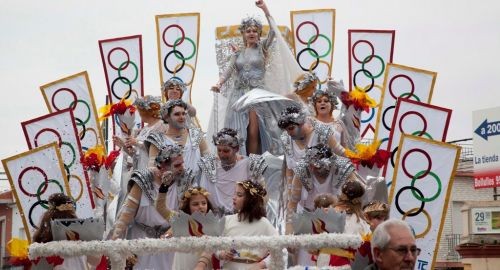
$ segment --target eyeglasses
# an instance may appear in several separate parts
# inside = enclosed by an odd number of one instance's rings
[[[421,249],[414,246],[407,248],[409,247],[403,246],[402,246],[394,248],[388,247],[386,248],[394,251],[400,255],[402,257],[406,256],[410,251],[411,255],[415,257],[420,255]]]

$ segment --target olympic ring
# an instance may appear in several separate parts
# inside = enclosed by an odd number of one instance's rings
[[[87,117],[83,122],[83,124],[87,124],[90,119],[91,115],[91,110],[89,105],[85,100],[79,99],[78,98],[77,103],[82,103],[87,107],[88,111]],[[71,107],[74,103],[74,100],[70,105]],[[78,123],[77,124],[78,126]]]
[[[362,70],[364,70],[365,64],[371,61],[371,59],[375,58],[379,60],[381,62],[382,66],[381,70],[377,75],[373,75],[373,78],[377,78],[381,76],[383,73],[385,69],[385,65],[384,61],[380,56],[376,55],[371,55],[373,56],[367,56],[363,61],[362,66]],[[368,75],[365,71],[364,73],[366,77],[372,78],[369,76],[372,76],[370,72]],[[369,60],[367,59],[370,58]]]
[[[78,126],[82,126],[82,131],[79,132],[79,138],[81,142],[84,138],[86,134],[86,128],[84,122],[80,119],[76,117],[74,118],[77,125]]]
[[[96,130],[90,127],[86,129],[85,132],[88,131],[89,131],[93,132],[95,136],[96,143],[97,145],[98,140],[98,136]]]
[[[79,182],[80,186],[80,190],[79,195],[75,198],[77,199],[75,199],[72,194],[72,197],[75,202],[80,200],[83,194],[83,188],[84,190],[82,179],[76,175],[72,175],[68,176],[68,182],[71,177],[76,178]],[[72,191],[71,194],[73,193]]]
[[[138,78],[138,68],[136,64],[132,61],[128,61],[130,62],[123,62],[120,66],[118,70],[118,73],[119,77],[125,78],[121,76],[121,71],[125,69],[126,68],[121,66],[125,65],[125,63],[127,67],[129,63],[134,67],[135,71],[135,78],[131,81],[127,79],[130,82],[128,83],[122,79],[119,80],[125,84],[133,84]]]
[[[70,148],[73,155],[72,161],[71,161],[69,165],[66,166],[69,168],[73,165],[76,160],[76,152],[74,148],[70,143],[64,141],[63,140],[62,145],[65,145],[69,147]]]
[[[416,131],[411,134],[414,135],[422,137],[421,134],[422,136],[422,131]],[[424,134],[428,139],[433,140],[433,138],[429,133],[425,132],[424,132],[423,136]],[[420,135],[416,135],[418,134],[420,133]]]
[[[391,128],[386,124],[385,119],[387,111],[389,111],[391,109],[395,109],[395,106],[390,106],[386,108],[383,113],[382,118],[382,122],[383,126],[388,130],[391,130]]]
[[[322,37],[327,40],[328,45],[328,49],[325,54],[317,56],[314,56],[309,50],[309,54],[313,57],[323,58],[329,55],[332,49],[332,43],[330,39],[326,36],[322,34],[317,35],[319,36]],[[307,44],[307,48],[310,48],[311,43],[313,38],[314,40],[315,36],[312,36],[309,40]],[[317,37],[316,35],[316,39],[317,39]]]
[[[310,48],[304,48],[298,53],[296,58],[299,65],[303,71],[315,70],[319,63],[319,59],[318,54],[314,49]],[[300,59],[301,54],[306,51],[311,51],[315,53],[316,55],[316,65],[315,63],[314,67],[307,69],[302,66],[299,59]]]
[[[419,179],[424,178],[430,172],[432,165],[432,161],[430,156],[428,153],[421,149],[416,148],[414,149],[409,150],[411,151],[406,152],[404,156],[401,164],[403,169],[403,171],[407,177],[411,178],[415,177],[408,172],[405,165],[408,155],[414,152],[419,152],[423,154],[426,158],[428,162],[428,167],[423,174],[416,178]]]
[[[70,172],[69,167],[68,167],[64,164],[63,163],[64,169],[65,169],[67,178],[69,179],[70,175],[71,176]]]
[[[34,143],[35,147],[38,147],[38,139],[39,135],[46,131],[54,133],[57,136],[58,140],[58,146],[61,147],[61,143],[62,141],[61,136],[58,131],[55,130],[51,128],[45,128],[38,131],[34,138]]]
[[[189,60],[194,57],[194,56],[196,52],[196,45],[193,40],[187,37],[184,38],[191,43],[193,47],[193,52],[188,57],[184,58],[183,55],[180,56],[175,53],[173,54],[180,60]],[[179,38],[174,41],[174,45],[173,50],[176,51],[176,46],[181,44],[183,42],[176,43],[182,38]]]
[[[49,179],[48,182],[49,183],[55,183],[60,189],[60,193],[64,193],[64,191],[63,187],[58,181],[53,179]],[[42,184],[38,187],[36,196],[39,202],[44,200],[41,200],[41,193],[42,195],[41,189],[44,183],[40,183]],[[41,203],[41,206],[46,209],[48,209],[48,206],[45,204]]]
[[[371,115],[367,118],[369,119],[363,120],[361,120],[361,123],[366,123],[372,120],[375,114],[375,108],[372,108],[371,111]]]
[[[421,238],[423,238],[430,230],[432,222],[431,218],[428,212],[424,209],[422,211],[426,217],[428,222],[428,224],[426,228],[422,233],[418,234],[415,233],[415,237],[416,239]],[[404,214],[402,220],[405,220],[408,215],[407,214],[407,213],[411,213],[418,210],[418,208],[414,208],[412,209],[411,209]]]
[[[167,66],[167,61],[168,57],[172,54],[177,54],[178,52],[181,56],[181,59],[185,57],[183,55],[180,51],[174,50],[173,50],[166,54],[166,55],[163,62],[165,70],[171,74],[175,74],[174,73],[174,71],[170,70]],[[177,70],[175,72],[179,72],[183,68],[185,64],[185,60],[182,60],[182,62],[181,67]]]
[[[312,41],[310,42],[315,42],[319,35],[319,29],[317,25],[314,22],[310,21],[305,21],[301,23],[300,23],[297,28],[295,33],[298,41],[303,44],[306,45],[307,45],[308,42],[303,41],[300,37],[299,34],[299,30],[303,25],[308,24],[312,25],[315,29],[316,31],[316,35],[312,37],[317,37]]]
[[[442,183],[440,179],[436,174],[431,171],[429,171],[428,174],[432,176],[436,181],[438,185],[438,189],[436,193],[432,197],[428,198],[426,198],[423,196],[419,196],[412,191],[414,197],[421,201],[426,202],[434,201],[439,195],[441,193],[442,187]],[[411,186],[414,187],[415,182],[420,175],[426,173],[426,171],[424,170],[418,173],[413,177],[411,182]]]
[[[48,201],[44,200],[43,200],[35,202],[31,207],[30,207],[28,215],[29,222],[31,226],[37,229],[38,229],[38,226],[35,225],[32,219],[32,213],[34,209],[37,205],[48,204]]]
[[[398,191],[395,198],[395,205],[398,211],[401,215],[414,216],[418,215],[419,214],[423,211],[425,206],[425,202],[421,201],[421,204],[419,208],[414,212],[406,211],[408,212],[403,211],[400,206],[399,203],[399,197],[403,191],[409,189],[417,191],[421,196],[422,197],[424,196],[422,192],[417,188],[413,186],[405,186]]]
[[[38,195],[30,193],[25,190],[22,184],[22,179],[25,173],[30,170],[35,170],[39,172],[43,175],[44,179],[44,182],[43,182],[45,185],[43,191],[40,192],[43,193],[46,191],[46,190],[48,186],[48,178],[46,174],[41,168],[33,166],[29,167],[28,167],[21,171],[20,176],[19,174],[18,181],[19,189],[26,195],[30,197],[35,197]]]
[[[357,40],[353,45],[351,49],[351,53],[353,57],[353,59],[357,62],[361,64],[363,62],[357,58],[355,54],[355,47],[360,43],[366,43],[370,47],[372,52],[371,53],[369,56],[373,56],[375,52],[374,47],[369,41],[365,40]]]
[[[162,34],[162,38],[165,45],[169,47],[174,47],[175,45],[175,41],[173,45],[170,44],[166,41],[165,36],[166,33],[168,29],[170,29],[172,27],[178,28],[181,32],[182,33],[181,40],[178,45],[179,45],[183,42],[185,37],[185,33],[183,29],[180,25],[176,24],[172,24],[165,28]]]
[[[327,75],[329,75],[331,74],[331,66],[327,61],[323,60],[319,60],[319,63],[323,63],[327,65],[328,71]],[[323,84],[327,82],[329,76],[326,76],[325,80],[323,81],[319,81],[319,87],[322,87],[321,86],[321,84]],[[314,70],[312,68],[314,64],[314,61],[309,68],[309,72],[310,71]],[[316,64],[316,68],[318,65],[319,64]],[[318,88],[320,89],[321,89],[321,88]]]
[[[423,115],[420,113],[416,111],[410,111],[406,112],[400,117],[399,122],[399,128],[402,133],[406,133],[403,130],[402,126],[402,122],[405,117],[409,115],[414,114],[418,116],[418,117],[422,119],[423,123],[424,124],[423,129],[418,136],[422,136],[427,130],[427,122]]]
[[[406,75],[402,74],[400,74],[391,78],[389,82],[389,92],[391,96],[395,99],[397,99],[396,95],[394,94],[392,89],[392,85],[395,79],[400,78],[405,78],[409,81],[411,85],[411,89],[409,92],[405,92],[404,94],[413,95],[414,93],[415,87],[414,83],[410,77]]]
[[[371,73],[367,70],[362,69],[358,70],[354,73],[353,80],[354,87],[358,88],[357,86],[356,79],[357,75],[359,72],[363,72],[365,74],[367,73],[371,75]],[[373,76],[369,76],[369,77],[371,80],[371,82],[370,87],[366,87],[363,89],[365,93],[369,93],[367,92],[371,91],[375,84],[375,81]]]
[[[76,93],[74,93],[74,91],[68,88],[61,88],[57,90],[56,90],[52,96],[51,100],[52,104],[52,106],[57,110],[55,111],[60,111],[61,109],[56,106],[55,103],[55,96],[61,91],[66,91],[70,93],[73,97],[73,98],[76,102],[77,98]],[[76,105],[75,106],[76,108]]]
[[[190,81],[186,83],[185,82],[186,86],[187,86],[191,85],[194,79],[194,76],[195,70],[193,66],[187,63],[184,64],[184,65],[189,68],[191,69],[193,76],[192,76]],[[174,72],[173,75],[175,75],[171,78],[176,78],[183,82],[183,80],[176,76],[175,76],[178,71],[177,69],[183,64],[178,63],[174,68]]]
[[[132,84],[128,78],[124,77],[118,77],[112,82],[111,87],[111,91],[113,96],[117,99],[121,100],[122,98],[124,99],[128,99],[130,96],[132,89]],[[129,90],[124,94],[127,94],[122,97],[119,96],[115,93],[114,88],[115,83],[119,80],[122,81],[122,78],[130,82],[128,83],[124,83],[127,84],[129,86]]]
[[[395,154],[397,153],[398,147],[395,147],[391,154],[391,163],[393,168],[395,167],[395,163],[394,158]]]
[[[126,54],[127,58],[128,59],[124,62],[127,62],[127,65],[121,68],[123,68],[124,69],[128,67],[128,62],[130,62],[130,57],[128,51],[121,47],[116,47],[109,51],[107,58],[109,64],[113,69],[118,70],[120,69],[118,68],[112,64],[111,59],[111,55],[115,50],[119,50],[124,52]]]
[[[381,144],[389,140],[389,139],[387,136],[385,139],[384,137],[381,141]]]
[[[407,92],[402,94],[398,97],[403,98],[407,97],[406,96],[410,97],[414,97],[418,102],[421,102],[420,98],[417,95],[409,93],[410,92]]]

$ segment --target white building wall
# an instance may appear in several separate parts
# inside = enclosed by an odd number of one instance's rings
[[[461,201],[489,201],[493,200],[493,188],[479,189],[474,189],[474,181],[472,177],[456,177],[453,185],[445,219],[438,251],[437,261],[443,261],[447,260],[448,247],[448,243],[446,236],[450,234],[462,234],[462,229],[461,219],[456,218],[457,216],[452,214],[454,213],[460,213]]]

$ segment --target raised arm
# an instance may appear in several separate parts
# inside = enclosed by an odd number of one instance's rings
[[[272,26],[270,25],[275,24],[274,20],[271,16],[267,6],[263,0],[259,0],[257,1],[256,2],[256,6],[260,8],[264,13],[270,27],[269,32],[267,38],[263,41],[262,46],[264,51],[267,51],[268,49],[271,45],[273,41],[276,34]]]

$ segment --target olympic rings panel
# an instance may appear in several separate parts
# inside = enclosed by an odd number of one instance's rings
[[[46,134],[50,135],[51,142],[57,143],[64,170],[64,177],[81,179],[82,187],[70,179],[69,184],[69,191],[72,195],[76,195],[83,192],[83,193],[76,202],[77,206],[77,215],[80,217],[94,217],[93,209],[94,205],[93,198],[90,189],[88,177],[81,163],[81,157],[83,153],[81,150],[80,138],[84,135],[91,140],[96,140],[96,132],[91,128],[86,127],[89,121],[90,117],[86,119],[74,118],[73,111],[70,106],[70,108],[53,113],[21,123],[29,146],[31,148],[41,145],[40,142],[47,143],[47,139],[40,141],[40,138]],[[85,135],[82,131],[78,132],[78,127],[85,128]],[[21,192],[25,186],[23,181],[20,187]],[[40,183],[35,183],[34,188],[40,187]],[[48,178],[47,176],[46,180],[51,179],[62,179],[60,178]],[[41,187],[43,192],[47,184]],[[29,194],[35,194],[30,191]]]
[[[160,74],[160,86],[167,80],[174,76],[179,78],[183,81],[187,83],[187,90],[183,95],[182,99],[186,102],[192,104],[191,97],[192,83],[194,79],[196,69],[199,43],[200,17],[200,13],[183,13],[181,14],[165,14],[156,16],[157,39],[158,53],[158,59]]]
[[[314,71],[320,80],[320,86],[325,84],[330,76],[332,71],[334,50],[335,38],[335,9],[319,9],[317,10],[305,10],[291,11],[291,19],[292,31],[294,34],[294,47],[298,63],[304,71]]]
[[[391,179],[392,183],[389,198],[391,218],[406,220],[416,234],[416,245],[422,249],[419,259],[433,262],[434,250],[438,249],[436,239],[440,238],[439,234],[444,222],[443,216],[446,211],[451,194],[454,174],[456,170],[460,154],[460,147],[426,138],[423,134],[419,136],[408,135],[403,133],[398,145],[392,149],[397,149],[394,173]],[[396,106],[397,111],[402,109],[406,112],[420,112],[428,121],[427,134],[436,134],[434,122],[423,111],[427,110],[431,111],[438,109],[421,106],[419,109],[415,106],[420,106],[419,102],[408,99],[401,99]],[[397,112],[396,115],[401,116],[405,113]],[[407,105],[412,105],[407,108],[402,108]],[[437,113],[431,114],[440,117]],[[394,128],[395,132],[400,128]]]
[[[3,165],[8,179],[13,188],[12,190],[16,203],[21,215],[20,216],[25,228],[27,239],[31,239],[30,234],[33,229],[37,226],[42,214],[45,213],[46,201],[51,194],[61,192],[69,195],[69,187],[64,170],[63,163],[57,141],[51,143],[42,145],[36,148],[2,160]]]
[[[384,81],[384,77],[387,67],[387,63],[391,63],[393,52],[395,31],[391,30],[348,30],[349,66],[349,90],[358,89],[365,92],[380,105],[383,94],[382,86]],[[360,132],[362,137],[369,138],[373,138],[375,134],[377,120],[378,116],[381,112],[381,106],[373,109],[374,117],[370,117],[364,116],[361,125]],[[371,91],[376,87],[381,91]],[[392,124],[389,121],[388,125]]]
[[[85,71],[58,80],[44,85],[40,87],[46,103],[49,112],[55,112],[71,108],[73,112],[80,137],[81,146],[84,150],[99,144],[104,144],[100,126],[98,119],[98,115],[88,75]],[[86,129],[92,129],[96,131],[96,138],[91,140],[85,139]],[[115,54],[124,54],[123,51],[115,50]],[[41,134],[40,137],[49,136],[45,134]],[[117,69],[121,63],[117,63]]]
[[[115,104],[124,98],[134,102],[135,96],[131,95],[134,91],[138,93],[142,96],[144,95],[143,86],[144,86],[143,77],[142,35],[121,37],[103,40],[99,40],[100,53],[103,64],[106,81],[111,104]],[[121,130],[113,120],[113,135],[122,136]],[[135,125],[141,126],[141,121],[139,115],[135,113]],[[85,122],[85,115],[78,115],[78,118]]]
[[[445,142],[449,123],[451,116],[451,110],[446,108],[436,106],[423,103],[416,101],[412,98],[399,98],[395,106],[386,108],[386,110],[392,109],[393,113],[386,116],[382,115],[382,119],[393,118],[390,135],[390,139],[383,149],[387,149],[393,153],[398,147],[399,142],[403,134],[409,134],[429,139]],[[389,180],[393,178],[395,161],[387,164],[383,171],[383,175]],[[419,167],[414,170],[406,169],[408,178],[415,174],[419,169],[423,170],[427,163],[420,164],[422,168]],[[410,170],[414,173],[409,173]]]
[[[389,137],[392,130],[391,123],[393,123],[394,114],[388,117],[383,117],[383,112],[388,108],[395,107],[397,101],[402,98],[406,98],[424,103],[429,104],[431,100],[434,85],[437,73],[421,69],[389,63],[386,68],[385,78],[383,86],[383,95],[381,99],[379,111],[376,124],[376,130],[377,130],[375,138],[382,138]],[[396,128],[398,128],[398,123],[396,123]],[[421,127],[422,123],[418,125]]]

